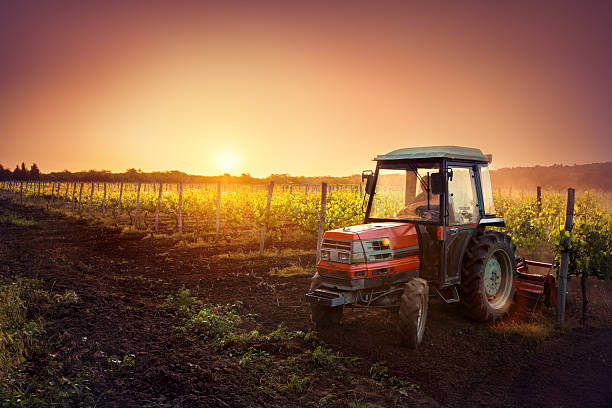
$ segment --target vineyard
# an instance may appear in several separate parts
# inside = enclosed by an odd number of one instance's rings
[[[100,217],[121,226],[158,233],[172,234],[177,232],[198,239],[210,240],[222,238],[233,239],[239,235],[256,240],[266,218],[267,199],[270,195],[270,205],[266,224],[267,232],[272,241],[281,241],[286,234],[296,233],[315,238],[321,223],[321,209],[322,189],[326,189],[323,229],[331,229],[359,223],[363,220],[364,191],[361,185],[314,186],[310,185],[281,185],[269,187],[258,185],[186,185],[180,184],[12,182],[6,181],[1,184],[1,191],[24,203],[43,205],[51,209],[81,216]],[[564,233],[563,226],[565,218],[565,196],[560,193],[546,193],[539,198],[534,194],[514,194],[510,191],[493,193],[497,213],[506,219],[507,226],[502,230],[510,235],[519,248],[519,255],[552,260],[559,254]],[[590,269],[595,276],[610,276],[610,227],[612,220],[610,212],[610,196],[602,193],[594,194],[587,191],[578,197],[575,204],[575,228],[572,241],[573,266],[579,270]]]
[[[230,238],[236,234],[259,230],[264,223],[267,201],[268,189],[253,185],[202,185],[162,184],[46,183],[7,182],[2,184],[2,191],[11,193],[25,203],[43,204],[53,209],[79,215],[101,216],[123,226],[166,233],[176,232],[208,237],[217,235],[217,224],[221,237]],[[280,239],[284,231],[297,231],[314,236],[318,230],[320,218],[321,186],[281,186],[274,186],[267,224],[267,229],[272,236]],[[325,229],[359,223],[362,219],[363,192],[360,186],[342,186],[328,186],[327,192]]]

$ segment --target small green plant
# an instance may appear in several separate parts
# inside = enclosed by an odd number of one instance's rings
[[[371,405],[366,402],[365,402],[364,398],[358,398],[356,394],[354,392],[353,397],[353,407],[356,408],[373,408]]]
[[[373,364],[372,364],[369,370],[370,377],[374,380],[380,382],[382,382],[386,381],[389,377],[389,372],[387,367],[378,362],[377,362]]]
[[[312,361],[317,365],[323,367],[330,368],[334,368],[341,364],[348,366],[358,366],[360,360],[356,357],[343,357],[340,352],[335,352],[329,348],[319,345],[313,350],[312,355]]]
[[[162,309],[169,310],[179,310],[189,312],[195,307],[202,305],[202,302],[194,297],[191,296],[190,290],[182,286],[178,293],[175,295],[170,293],[165,300],[161,305]]]
[[[335,402],[336,396],[335,394],[327,394],[319,399],[318,401],[311,401],[307,403],[308,406],[312,406],[318,408],[323,408],[332,406]]]
[[[62,294],[56,294],[53,296],[53,300],[58,303],[65,305],[78,303],[79,299],[79,297],[78,296],[74,290],[69,290]]]

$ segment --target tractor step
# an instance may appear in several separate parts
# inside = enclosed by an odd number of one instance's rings
[[[453,287],[449,287],[440,289],[435,289],[438,294],[447,304],[456,303],[460,301],[459,295],[456,286],[451,286]]]
[[[306,296],[306,301],[310,303],[316,303],[324,305],[330,307],[335,307],[343,305],[347,303],[345,297],[340,293],[334,291],[323,289],[317,289],[307,293]]]

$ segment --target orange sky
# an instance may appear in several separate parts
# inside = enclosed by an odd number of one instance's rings
[[[372,167],[373,156],[401,147],[453,144],[477,147],[494,155],[494,166],[585,163],[612,160],[612,96],[612,59],[609,42],[612,37],[612,8],[605,2],[589,2],[589,8],[574,8],[569,2],[493,4],[489,2],[452,2],[420,7],[399,2],[272,2],[221,2],[224,6],[194,2],[147,2],[118,3],[24,2],[0,6],[2,66],[0,70],[0,163],[11,169],[20,162],[36,162],[43,171],[101,169],[120,171],[134,167],[146,171],[175,169],[198,174],[249,173],[257,177],[279,172],[297,175],[347,175]],[[219,156],[237,159],[231,171],[219,165]]]

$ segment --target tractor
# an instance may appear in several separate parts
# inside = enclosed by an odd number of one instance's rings
[[[362,181],[366,181],[363,205],[365,216],[362,224],[325,231],[317,249],[317,269],[306,297],[310,307],[312,321],[320,328],[339,324],[345,307],[390,310],[398,313],[397,331],[403,344],[414,349],[422,342],[427,316],[430,292],[439,296],[447,303],[462,302],[475,320],[492,323],[507,316],[514,302],[517,288],[523,290],[526,299],[546,295],[549,302],[554,294],[554,277],[526,274],[528,264],[539,266],[550,264],[521,260],[515,254],[516,248],[508,235],[489,228],[505,226],[505,219],[496,215],[488,166],[493,156],[483,154],[480,149],[452,146],[405,148],[375,157],[376,170],[362,172]]]

